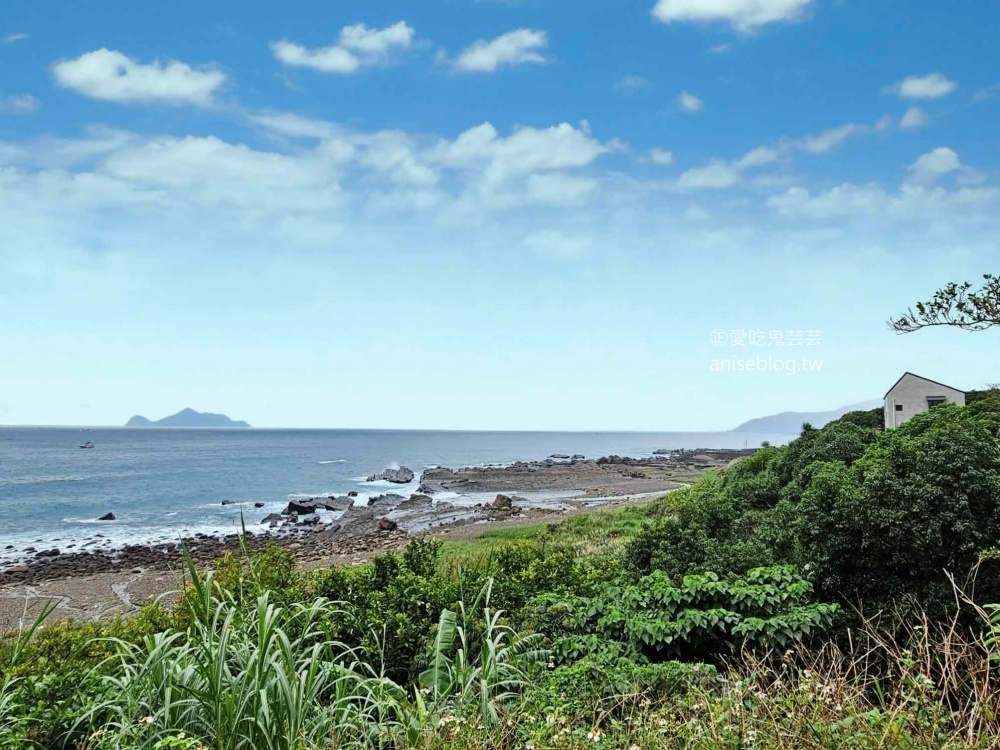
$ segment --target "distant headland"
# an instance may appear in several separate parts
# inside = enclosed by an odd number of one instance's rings
[[[247,428],[251,426],[246,422],[231,420],[228,416],[220,414],[201,413],[189,408],[187,408],[175,414],[156,421],[149,420],[145,417],[137,415],[128,420],[126,427],[173,427],[216,428],[224,427],[239,428]]]

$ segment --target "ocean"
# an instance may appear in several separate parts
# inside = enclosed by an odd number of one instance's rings
[[[359,492],[358,502],[391,491],[406,495],[416,490],[422,470],[436,466],[456,467],[544,459],[552,454],[648,456],[656,449],[757,447],[764,439],[778,445],[794,437],[740,433],[569,433],[334,430],[175,429],[0,427],[0,561],[20,559],[25,547],[74,549],[86,542],[104,549],[191,536],[197,533],[229,533],[239,530],[242,515],[251,527],[268,513],[280,512],[291,498]],[[388,467],[406,465],[418,475],[410,486],[366,481],[366,477]],[[116,516],[114,523],[95,520],[109,512]],[[86,440],[95,443],[94,449],[79,448]]]

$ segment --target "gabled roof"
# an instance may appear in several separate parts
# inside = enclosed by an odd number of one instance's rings
[[[966,393],[965,391],[916,374],[908,371],[902,375],[886,393],[883,397],[883,399],[908,375],[918,378],[923,381],[962,393]]]

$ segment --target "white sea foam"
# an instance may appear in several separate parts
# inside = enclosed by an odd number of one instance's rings
[[[319,462],[320,465],[327,465],[341,463],[345,463],[348,461],[345,459],[337,459],[335,460],[328,460]]]

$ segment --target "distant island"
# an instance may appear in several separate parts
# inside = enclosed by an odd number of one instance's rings
[[[798,434],[801,430],[803,423],[808,423],[818,429],[852,411],[863,411],[881,407],[882,401],[874,400],[823,412],[787,412],[753,419],[734,428],[732,432],[749,432],[763,434],[776,434],[789,435]]]
[[[187,408],[175,414],[156,421],[149,420],[145,417],[137,415],[128,420],[126,427],[177,427],[200,428],[247,428],[251,426],[246,422],[231,420],[227,415],[208,413],[201,413],[189,408]]]

